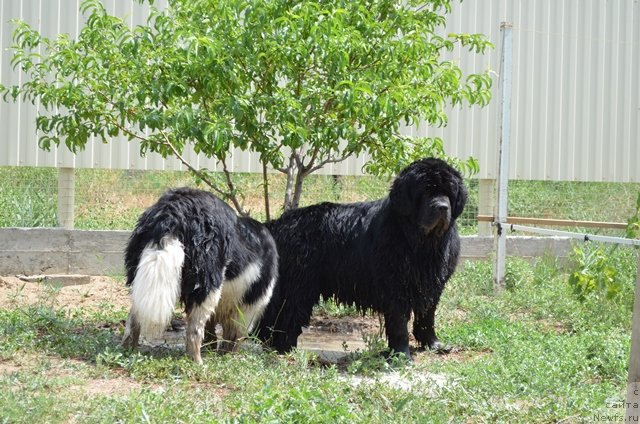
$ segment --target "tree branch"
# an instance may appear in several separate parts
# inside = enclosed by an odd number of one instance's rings
[[[166,146],[171,150],[173,155],[194,174],[199,178],[207,185],[216,192],[222,196],[226,197],[230,195],[227,193],[215,186],[204,173],[194,167],[182,156],[171,142],[166,134],[161,130],[159,132],[162,136],[164,140],[162,144]]]
[[[306,170],[305,171],[305,175],[308,175],[320,169],[326,165],[332,163],[338,163],[343,161],[353,155],[353,153],[352,152],[348,152],[338,158],[332,158],[326,159],[322,161],[317,165]]]
[[[309,172],[307,171],[312,168],[319,153],[319,148],[317,145],[313,150],[312,156],[307,164],[302,166],[301,169],[303,173]]]
[[[266,220],[269,221],[270,219],[270,208],[269,187],[267,165],[266,161],[262,161],[263,170],[263,180],[264,196],[265,208]]]
[[[215,192],[224,198],[229,198],[232,202],[238,213],[243,216],[249,216],[239,202],[235,193],[235,186],[232,181],[224,159],[219,159],[223,166],[229,192],[222,190],[211,181],[206,174],[192,166],[180,153],[170,140],[167,134],[160,129],[158,132],[162,137],[162,144],[169,148],[174,156],[186,167],[203,182]],[[141,136],[125,127],[115,120],[111,122],[120,129],[124,133],[135,139],[148,143],[149,139]],[[106,102],[117,108],[119,107],[107,96],[102,93],[98,93],[105,98]],[[132,112],[129,110],[124,111],[130,120],[132,120]]]
[[[303,169],[304,168],[302,160],[299,152],[297,149],[293,149],[291,154],[291,158],[294,160],[296,165],[299,169]]]
[[[237,199],[235,186],[231,178],[231,174],[228,169],[225,160],[221,158],[220,161],[223,166],[223,170],[226,180],[228,188],[229,186],[230,193],[229,198],[230,198],[239,214],[243,216],[249,216],[248,211],[247,213]]]

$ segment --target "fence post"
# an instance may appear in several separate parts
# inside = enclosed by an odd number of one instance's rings
[[[74,228],[74,219],[75,175],[75,168],[62,167],[58,169],[58,226],[69,229]]]
[[[637,274],[635,288],[634,303],[632,321],[632,330],[630,356],[628,375],[628,383],[626,401],[626,418],[625,422],[638,422],[640,414],[640,409],[639,405],[640,399],[640,250],[637,253]]]
[[[478,215],[494,216],[495,208],[495,179],[479,179],[478,194]],[[488,236],[492,235],[492,227],[490,222],[478,222],[478,235],[483,236]]]
[[[505,22],[501,22],[501,33],[502,37],[500,68],[500,106],[498,115],[499,155],[499,168],[497,186],[497,199],[496,210],[494,215],[496,228],[494,243],[495,260],[494,265],[494,288],[498,291],[504,290],[505,284],[506,254],[506,231],[507,203],[508,199],[507,191],[509,172],[510,115],[511,99],[512,49],[512,24]]]

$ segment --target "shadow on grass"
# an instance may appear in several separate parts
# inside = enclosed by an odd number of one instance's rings
[[[98,362],[98,358],[106,352],[117,352],[127,355],[120,345],[122,330],[124,326],[124,321],[115,316],[108,318],[102,316],[98,319],[90,317],[74,315],[42,305],[36,305],[0,311],[0,337],[3,341],[0,350],[5,356],[22,351],[34,351],[38,353],[58,356],[62,358],[79,360],[94,364]],[[162,349],[152,354],[162,356],[176,356],[177,353],[167,349]]]

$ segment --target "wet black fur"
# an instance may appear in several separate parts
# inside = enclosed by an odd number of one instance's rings
[[[261,274],[259,278],[244,295],[242,303],[251,304],[265,293],[272,278],[277,277],[277,254],[273,238],[262,224],[250,218],[240,217],[224,202],[208,192],[187,188],[180,188],[167,192],[152,206],[141,215],[135,228],[130,237],[125,253],[125,265],[127,276],[127,285],[131,285],[143,250],[149,243],[157,245],[164,236],[173,235],[183,244],[185,254],[181,282],[181,300],[188,314],[194,306],[200,305],[213,290],[220,288],[224,280],[230,280],[240,275],[247,266],[258,261],[262,263]],[[224,277],[221,273],[225,269]]]
[[[409,355],[409,337],[407,327],[410,316],[414,312],[414,336],[421,345],[436,348],[440,346],[434,330],[435,310],[446,283],[454,271],[458,260],[460,245],[455,220],[463,211],[467,195],[461,175],[442,160],[424,159],[415,162],[403,170],[394,181],[388,197],[376,201],[348,204],[324,203],[286,212],[282,217],[266,224],[274,237],[278,248],[280,276],[273,295],[257,331],[259,337],[280,352],[285,352],[296,346],[302,327],[308,325],[313,308],[321,295],[325,298],[333,297],[342,304],[354,304],[361,309],[384,313],[386,333],[391,350]]]

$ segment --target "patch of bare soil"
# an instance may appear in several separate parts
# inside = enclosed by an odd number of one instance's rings
[[[83,385],[71,386],[68,390],[76,392],[86,396],[103,395],[109,396],[114,395],[125,395],[133,391],[140,390],[143,386],[141,383],[131,379],[122,377],[116,377],[114,378],[103,378],[99,379],[93,378],[84,380]]]
[[[0,375],[9,375],[14,374],[22,370],[23,366],[13,361],[6,360],[0,359]]]
[[[73,375],[81,369],[86,368],[86,362],[75,359],[64,359],[54,356],[19,353],[10,358],[4,359],[0,359],[0,374],[9,374],[26,370],[31,370],[36,368],[40,369],[44,369],[43,373],[48,377],[65,377]]]
[[[124,283],[113,278],[101,276],[89,277],[88,283],[59,285],[54,281],[48,281],[44,279],[32,281],[12,276],[7,277],[0,277],[0,308],[6,308],[26,306],[42,303],[58,308],[68,310],[82,309],[97,310],[109,305],[117,309],[128,309],[130,305],[128,289]]]
[[[132,379],[118,375],[107,376],[103,378],[87,377],[85,371],[87,364],[82,361],[74,359],[64,359],[53,356],[44,356],[40,357],[32,354],[26,355],[22,354],[6,360],[0,359],[0,375],[9,375],[21,372],[33,372],[37,369],[49,378],[72,378],[82,383],[70,385],[64,389],[70,392],[76,393],[80,396],[109,395],[116,395],[127,394],[132,391],[139,390],[143,387],[141,383]],[[46,366],[41,365],[46,362]]]

